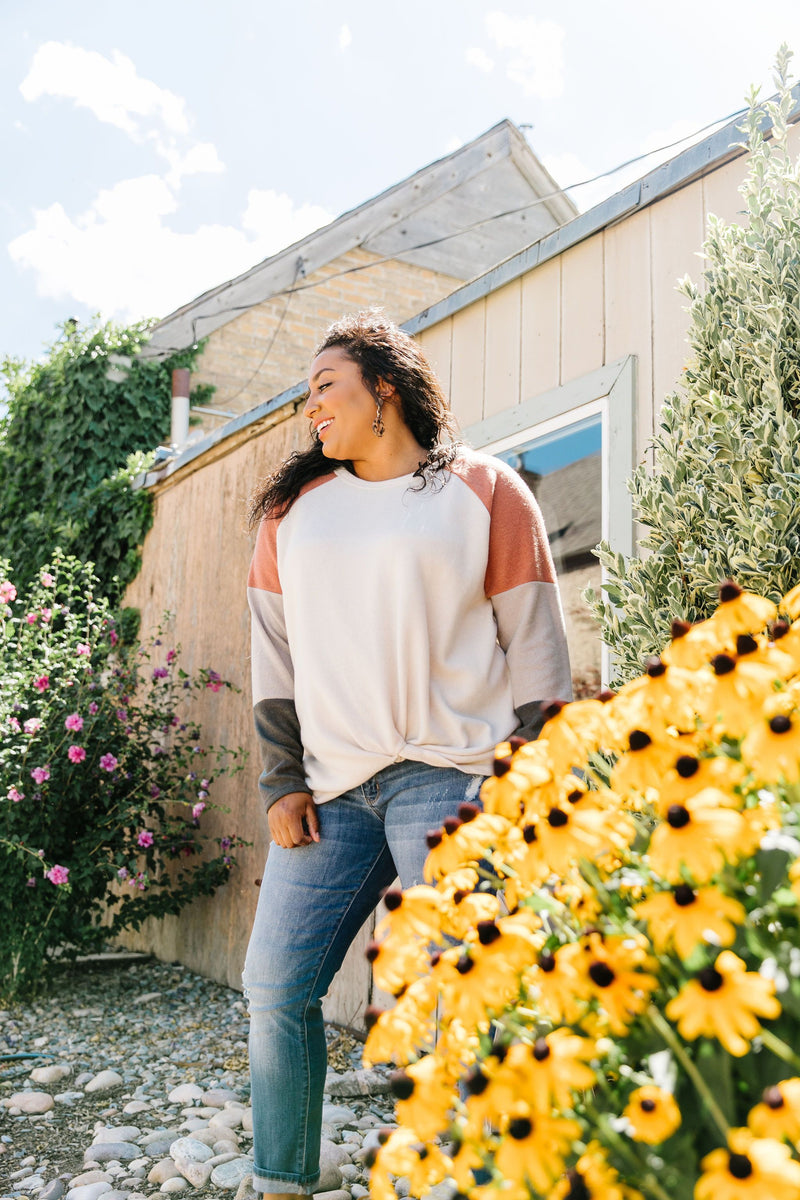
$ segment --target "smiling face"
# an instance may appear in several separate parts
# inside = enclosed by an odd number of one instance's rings
[[[321,443],[324,456],[342,461],[351,461],[355,464],[373,459],[381,443],[371,428],[376,416],[376,400],[364,384],[358,364],[348,357],[342,347],[332,347],[322,351],[313,361],[309,373],[309,394],[304,411]]]

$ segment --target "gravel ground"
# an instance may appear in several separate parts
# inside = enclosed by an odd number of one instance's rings
[[[173,964],[115,959],[54,970],[45,992],[33,1002],[0,1011],[0,1199],[26,1197],[30,1200],[131,1200],[202,1188],[202,1198],[246,1196],[240,1180],[248,1165],[251,1146],[247,1052],[248,1017],[242,995]],[[368,1195],[363,1156],[382,1126],[393,1121],[385,1075],[360,1070],[360,1044],[348,1033],[328,1028],[329,1066],[325,1133],[331,1162],[338,1159],[326,1188],[340,1200],[361,1200]],[[174,1142],[191,1134],[194,1144],[192,1170],[187,1169]],[[213,1156],[214,1176],[198,1184],[192,1172],[210,1169],[196,1164]],[[97,1146],[99,1142],[121,1146],[116,1158]],[[100,1072],[116,1072],[105,1087]]]

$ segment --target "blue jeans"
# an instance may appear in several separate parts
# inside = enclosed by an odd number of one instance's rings
[[[264,1192],[311,1193],[318,1180],[323,1090],[328,1064],[321,1002],[353,939],[377,904],[383,890],[399,875],[403,888],[423,882],[423,866],[427,851],[425,834],[453,815],[464,800],[477,801],[483,777],[405,760],[385,768],[363,784],[319,806],[320,842],[289,849],[271,846],[244,968],[243,981],[250,1012],[250,1058],[254,1148],[253,1188]]]

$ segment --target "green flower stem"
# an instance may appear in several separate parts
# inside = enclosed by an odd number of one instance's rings
[[[647,1010],[647,1016],[654,1029],[662,1038],[688,1075],[718,1128],[725,1142],[728,1141],[729,1127],[722,1111],[714,1098],[705,1081],[688,1055],[673,1029],[655,1006],[651,1004]]]
[[[774,1054],[796,1070],[800,1072],[800,1057],[781,1039],[771,1031],[762,1027],[759,1036],[764,1046]]]
[[[639,1177],[635,1181],[636,1187],[642,1187],[650,1193],[654,1200],[674,1200],[663,1189],[653,1174],[645,1168],[638,1156],[633,1150],[628,1141],[615,1130],[606,1122],[602,1121],[601,1116],[592,1106],[587,1104],[585,1110],[595,1126],[602,1126],[604,1138],[610,1143],[620,1156],[630,1163]],[[644,1169],[647,1174],[640,1174]]]

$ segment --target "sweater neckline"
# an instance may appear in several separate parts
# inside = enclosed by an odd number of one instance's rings
[[[415,477],[415,473],[411,473],[389,479],[373,481],[363,479],[352,473],[345,466],[336,467],[334,474],[345,483],[350,486],[373,491],[401,487],[407,487]]]

